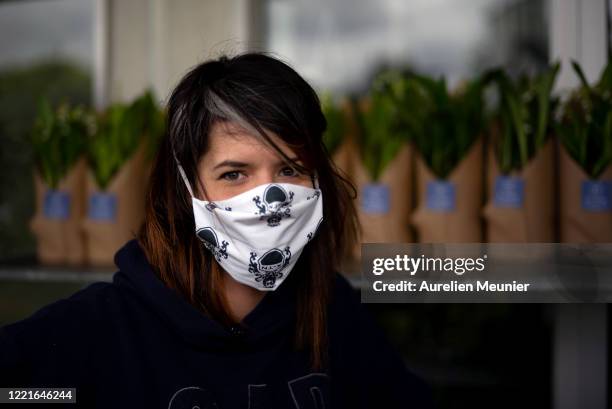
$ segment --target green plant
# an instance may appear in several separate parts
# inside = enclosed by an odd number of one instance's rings
[[[446,179],[464,157],[483,131],[484,123],[484,114],[483,91],[485,84],[484,78],[477,78],[462,85],[461,89],[452,94],[448,92],[445,78],[435,79],[424,76],[412,74],[409,77],[409,86],[405,87],[405,91],[411,95],[404,98],[406,102],[405,110],[414,116],[410,130],[413,134],[415,144],[425,162],[432,172],[439,178]]]
[[[541,74],[532,78],[524,75],[515,80],[511,79],[503,70],[496,70],[489,73],[490,77],[497,85],[499,93],[499,104],[494,117],[500,131],[494,135],[493,143],[499,167],[502,173],[508,173],[513,170],[522,169],[547,141],[554,126],[554,115],[559,99],[550,95],[560,67],[560,63],[556,63],[547,70]]]
[[[60,181],[72,167],[84,152],[88,136],[92,134],[95,125],[91,114],[81,107],[73,108],[66,104],[61,104],[54,112],[48,100],[42,99],[39,104],[39,111],[31,135],[31,140],[34,156],[35,165],[45,183],[52,188],[57,188]]]
[[[323,136],[323,139],[329,153],[332,154],[336,151],[342,142],[347,132],[347,124],[343,110],[337,105],[333,99],[331,94],[326,92],[321,96],[321,107],[327,122],[327,128]]]
[[[156,152],[158,146],[165,127],[165,118],[164,111],[160,109],[155,100],[154,94],[151,90],[147,90],[144,94],[135,100],[129,108],[129,115],[130,119],[127,126],[131,127],[130,134],[135,135],[139,134],[145,138],[148,149],[148,153],[150,157]]]
[[[115,174],[137,147],[127,149],[129,142],[134,142],[131,136],[124,137],[125,127],[123,126],[126,107],[121,104],[115,104],[108,107],[105,112],[99,114],[97,131],[90,140],[88,148],[88,160],[97,184],[100,188],[105,189]]]
[[[572,60],[572,65],[581,82],[581,86],[573,92],[569,98],[563,105],[562,115],[557,128],[557,132],[562,144],[569,154],[590,177],[596,179],[612,162],[612,61],[606,66],[598,82],[593,87],[589,84],[579,64]]]
[[[406,113],[402,111],[403,103],[403,85],[404,78],[394,71],[387,71],[380,74],[374,81],[371,88],[369,98],[359,105],[353,100],[353,105],[359,127],[360,153],[363,163],[373,181],[378,180],[383,171],[396,156],[402,146],[410,140],[410,134],[406,128]]]
[[[106,189],[111,180],[127,160],[131,158],[141,144],[146,143],[150,155],[155,151],[160,137],[163,132],[164,125],[163,112],[156,106],[152,92],[148,91],[129,105],[115,104],[108,107],[106,111],[99,115],[97,131],[90,140],[88,148],[88,157],[96,182],[100,188]]]

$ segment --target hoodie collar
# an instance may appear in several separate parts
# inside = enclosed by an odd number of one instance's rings
[[[115,263],[120,270],[113,276],[113,282],[117,287],[127,289],[133,292],[175,330],[178,335],[186,341],[198,347],[206,348],[225,349],[238,342],[253,346],[265,344],[270,337],[278,337],[279,332],[292,331],[295,317],[296,299],[296,288],[295,271],[274,291],[268,292],[253,309],[242,320],[240,330],[236,327],[226,328],[218,322],[208,317],[191,305],[182,295],[166,286],[154,272],[137,240],[133,239],[125,244],[115,255]]]

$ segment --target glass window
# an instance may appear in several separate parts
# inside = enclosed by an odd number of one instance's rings
[[[0,178],[0,262],[9,263],[16,261],[33,259],[35,252],[35,240],[29,229],[29,222],[34,210],[32,149],[29,143],[29,136],[40,99],[45,96],[54,105],[62,101],[77,104],[91,104],[91,80],[90,69],[93,57],[93,0],[50,0],[46,1],[9,1],[0,3],[0,36],[4,41],[0,41],[0,162],[3,166]]]
[[[465,0],[382,0],[378,1],[362,0],[268,0],[265,4],[266,30],[265,35],[267,47],[291,63],[317,87],[339,92],[357,92],[363,90],[374,71],[383,66],[408,65],[417,70],[432,75],[445,75],[451,85],[490,66],[502,64],[518,70],[541,66],[547,64],[547,31],[545,1]]]

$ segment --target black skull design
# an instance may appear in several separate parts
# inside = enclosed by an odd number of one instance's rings
[[[317,189],[311,196],[307,196],[307,198],[305,199],[309,200],[315,198],[319,198],[321,194],[321,191]]]
[[[288,246],[281,250],[276,248],[269,250],[260,257],[259,258],[256,252],[250,252],[249,272],[255,275],[255,280],[262,283],[265,288],[273,288],[276,280],[283,276],[282,270],[289,264],[291,257],[290,247]]]
[[[219,263],[223,259],[228,259],[227,248],[229,243],[224,240],[219,244],[219,241],[215,232],[211,227],[207,227],[197,230],[196,234],[200,238],[204,245],[208,250],[212,252],[215,257]]]
[[[279,225],[282,218],[290,217],[291,213],[291,205],[294,195],[293,191],[286,192],[280,185],[270,185],[264,190],[263,199],[258,195],[252,198],[258,210],[255,214],[261,215],[259,220],[267,219],[267,224],[271,227]]]
[[[205,207],[209,212],[211,212],[216,208],[221,208],[217,204],[213,202],[210,202],[206,204]],[[231,207],[225,207],[224,210],[229,211],[233,210],[232,209]]]

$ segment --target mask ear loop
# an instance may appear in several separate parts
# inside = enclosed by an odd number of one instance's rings
[[[177,164],[178,170],[181,177],[191,197],[193,198],[194,196],[192,188],[189,182],[185,172],[173,148],[173,156]]]
[[[191,197],[193,198],[194,196],[193,191],[190,185],[184,170],[180,164],[178,164],[178,169],[181,176]]]
[[[192,198],[195,198],[192,188],[189,182],[185,172],[177,157],[175,152],[173,151],[174,158],[177,163],[178,170],[180,175],[183,180],[188,191]],[[217,213],[213,209],[211,212],[213,215],[213,227],[217,228],[218,226],[219,225],[215,222],[218,217]],[[209,201],[209,203],[213,203],[211,202]]]
[[[311,179],[313,183],[314,189],[319,189],[319,185],[318,174],[315,170],[311,176]]]

